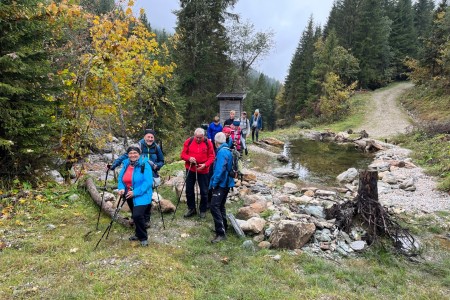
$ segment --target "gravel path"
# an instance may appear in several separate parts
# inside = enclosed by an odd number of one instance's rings
[[[354,131],[358,132],[364,129],[369,135],[369,137],[377,139],[390,137],[400,133],[404,133],[410,125],[410,120],[407,114],[398,106],[398,102],[395,100],[403,93],[414,86],[412,83],[400,83],[391,88],[378,90],[374,92],[372,100],[367,109],[366,117],[363,124]]]

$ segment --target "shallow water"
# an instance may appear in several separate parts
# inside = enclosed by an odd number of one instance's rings
[[[352,167],[359,169],[366,168],[372,161],[373,155],[357,150],[353,144],[344,145],[331,142],[326,142],[301,139],[287,141],[283,152],[290,160],[289,166],[298,171],[300,180],[313,183],[328,184],[332,185],[336,183],[336,176]]]

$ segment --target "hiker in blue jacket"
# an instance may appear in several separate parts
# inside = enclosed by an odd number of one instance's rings
[[[213,122],[210,123],[207,130],[207,138],[210,139],[213,145],[215,152],[216,150],[215,144],[214,142],[214,138],[217,133],[222,131],[223,128],[219,121],[220,121],[219,117],[217,116],[215,116]]]
[[[138,144],[141,150],[141,156],[148,161],[152,168],[153,177],[157,178],[159,177],[158,172],[164,165],[164,156],[160,147],[155,143],[155,139],[156,135],[155,131],[151,129],[146,129],[144,133],[144,138],[140,140]],[[121,165],[124,160],[128,158],[128,154],[124,153],[114,161],[110,168],[112,170]],[[151,205],[149,205],[145,215],[147,229],[150,225]]]
[[[153,189],[152,191],[153,177],[152,172],[146,158],[141,156],[141,150],[139,145],[135,144],[130,146],[127,150],[128,158],[123,161],[123,167],[119,175],[118,184],[119,195],[125,195],[129,207],[132,213],[132,218],[134,222],[135,230],[135,235],[130,237],[129,240],[134,241],[140,241],[141,246],[148,246],[148,236],[146,228],[145,215],[147,208],[151,205]]]
[[[226,239],[226,234],[227,224],[225,204],[229,189],[235,185],[234,179],[228,175],[232,170],[233,157],[227,143],[225,134],[222,132],[216,134],[215,141],[217,149],[218,149],[214,163],[214,170],[210,182],[209,187],[212,191],[212,196],[210,209],[214,222],[216,237],[210,242],[216,243]]]

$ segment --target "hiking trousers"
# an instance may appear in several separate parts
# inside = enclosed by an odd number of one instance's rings
[[[211,205],[210,209],[214,222],[215,229],[216,235],[224,235],[227,227],[226,211],[225,207],[226,199],[230,188],[215,187],[217,188],[212,189],[212,194]]]
[[[196,181],[196,172],[189,171],[186,180],[186,193],[187,205],[189,209],[197,209],[196,206],[195,185],[196,182],[197,181],[199,186],[200,192],[200,206],[199,208],[200,212],[207,212],[208,192],[209,178],[209,174],[201,174],[197,173],[197,179]]]
[[[256,135],[256,142],[258,142],[259,134],[259,128],[255,127],[252,127],[252,142],[254,142],[255,141],[255,137]]]

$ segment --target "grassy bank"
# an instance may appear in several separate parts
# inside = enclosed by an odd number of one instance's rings
[[[0,282],[0,299],[319,299],[409,299],[413,297],[421,299],[443,299],[450,289],[450,257],[448,240],[435,238],[435,233],[443,233],[442,225],[449,221],[448,214],[438,218],[417,219],[415,229],[422,237],[422,242],[425,246],[423,262],[418,264],[380,247],[371,249],[357,257],[326,259],[295,252],[270,250],[250,251],[242,247],[243,240],[230,233],[228,240],[218,245],[212,245],[209,241],[212,237],[212,219],[209,214],[206,220],[184,220],[181,216],[185,208],[182,203],[174,221],[166,215],[166,230],[162,229],[158,214],[153,215],[154,225],[149,231],[150,247],[144,248],[127,240],[133,231],[115,223],[108,239],[102,241],[96,251],[92,250],[111,219],[101,216],[99,231],[95,231],[98,209],[83,191],[56,186],[49,186],[17,199],[7,198],[2,200],[3,213],[0,232],[1,247]],[[174,191],[164,187],[161,194],[175,202]],[[81,195],[78,200],[69,200],[69,196],[75,193]],[[425,224],[433,224],[433,231],[426,230]],[[228,208],[233,212],[238,208],[236,204]],[[282,256],[280,260],[272,259],[275,254]]]

